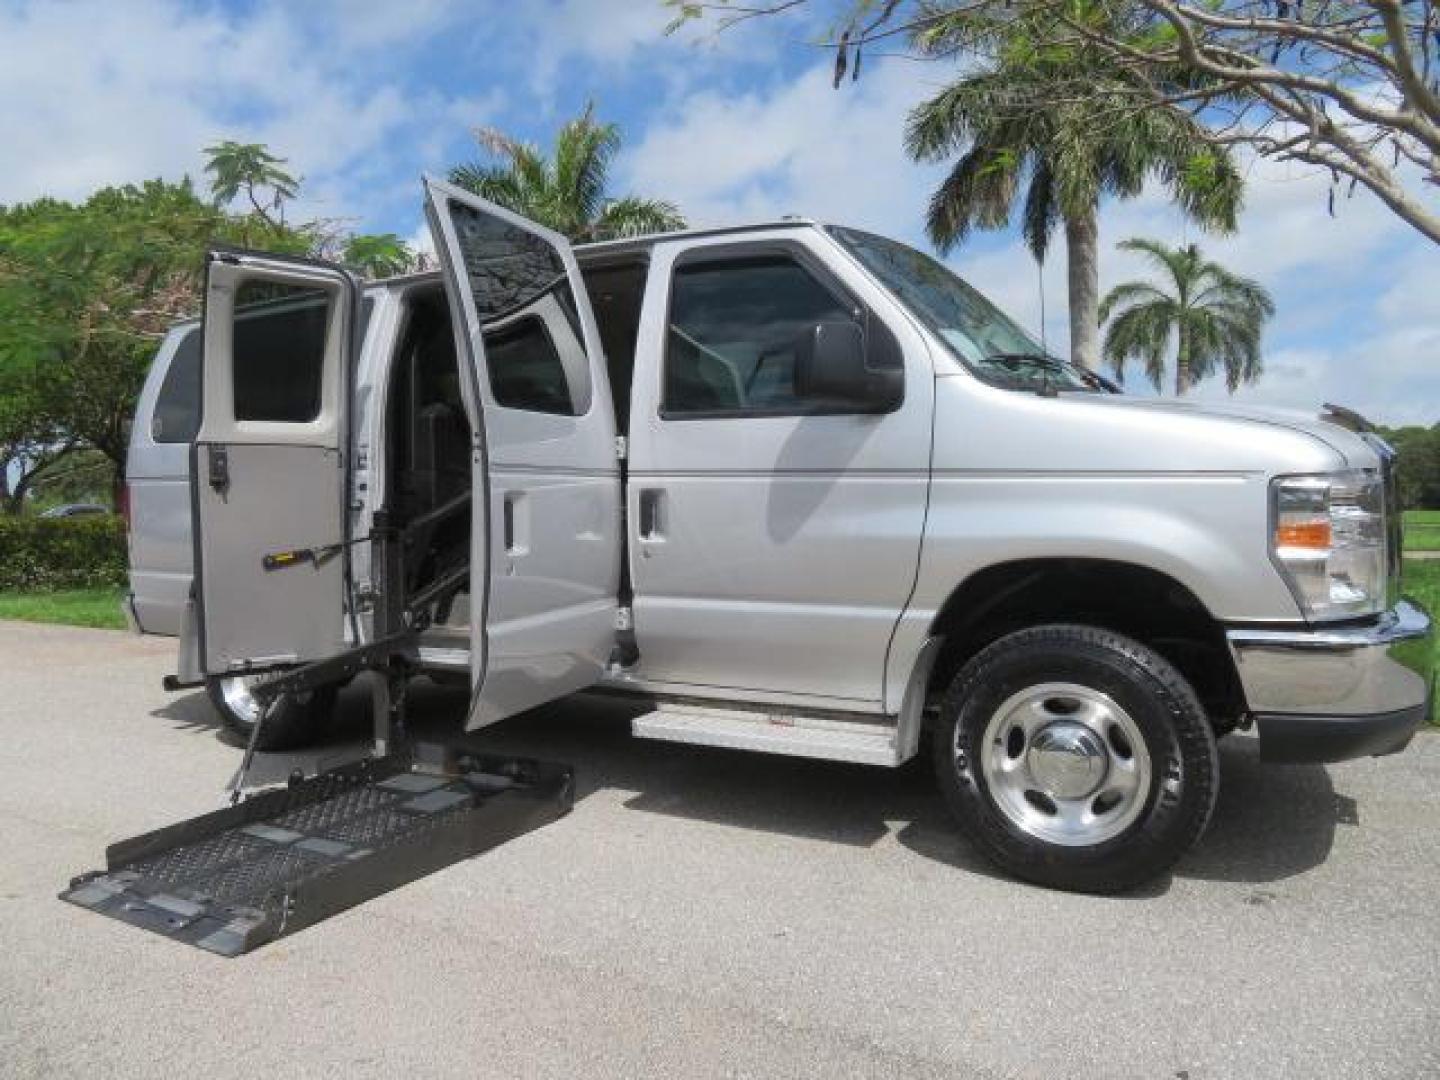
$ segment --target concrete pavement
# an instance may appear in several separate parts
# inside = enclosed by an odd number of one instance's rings
[[[1207,839],[1172,874],[1139,895],[1105,899],[1049,893],[995,876],[952,832],[923,769],[890,771],[633,741],[622,705],[568,702],[486,732],[488,745],[574,763],[580,784],[575,812],[558,823],[237,960],[223,960],[61,904],[54,896],[72,874],[102,865],[104,844],[215,807],[240,755],[199,694],[165,695],[159,678],[172,668],[173,643],[112,633],[0,622],[0,1074],[131,1076],[600,1076],[1331,1077],[1440,1075],[1437,812],[1440,808],[1440,737],[1426,733],[1403,756],[1332,766],[1262,767],[1246,738],[1223,745],[1221,803]],[[316,754],[261,759],[267,776],[357,753],[365,704],[352,691],[343,698],[337,733]],[[453,725],[461,699],[433,688],[416,694],[423,726]]]

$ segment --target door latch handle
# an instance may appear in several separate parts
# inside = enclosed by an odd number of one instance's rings
[[[512,490],[504,494],[502,505],[503,548],[507,556],[512,559],[524,557],[530,553],[530,540],[529,510],[525,492],[518,490]]]
[[[228,490],[230,483],[230,477],[228,465],[228,451],[224,446],[212,445],[208,447],[208,481],[211,488],[223,496]]]
[[[660,489],[642,489],[639,494],[639,519],[638,523],[639,539],[647,541],[663,540],[663,503],[664,491]]]

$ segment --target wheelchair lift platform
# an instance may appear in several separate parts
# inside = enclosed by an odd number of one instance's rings
[[[241,955],[463,859],[473,856],[564,816],[573,804],[573,772],[566,766],[528,759],[490,756],[418,744],[402,753],[363,760],[256,794],[238,804],[111,845],[106,851],[106,869],[77,876],[59,898],[84,908],[226,957]]]

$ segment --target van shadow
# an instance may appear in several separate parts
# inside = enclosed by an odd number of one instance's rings
[[[775,468],[779,475],[794,474],[788,482],[769,482],[766,515],[767,535],[772,542],[782,544],[791,540],[805,528],[836,486],[840,475],[853,461],[873,435],[881,417],[858,415],[801,418],[782,444]],[[821,462],[824,468],[819,474],[813,471]]]
[[[414,738],[490,752],[567,762],[575,768],[577,802],[602,789],[634,793],[624,803],[627,809],[859,847],[873,846],[892,832],[907,850],[972,873],[1002,877],[955,829],[934,784],[927,759],[894,770],[636,739],[630,735],[630,720],[647,707],[603,696],[582,696],[546,706],[473,734],[460,733],[467,691],[420,681],[413,686],[409,706]],[[1328,772],[1320,765],[1276,766],[1259,762],[1257,740],[1233,736],[1220,744],[1222,788],[1207,836],[1173,869],[1172,877],[1259,885],[1281,881],[1325,863],[1338,825],[1359,824],[1355,802],[1335,792]],[[309,773],[358,758],[368,751],[370,714],[364,691],[352,687],[342,693],[331,733],[322,744],[295,754],[257,754],[251,784],[279,783],[297,769]],[[218,728],[218,720],[201,721],[198,714],[210,709],[203,695],[191,695],[156,713],[191,727]],[[1171,874],[1128,895],[1139,899],[1168,892]]]
[[[315,745],[295,752],[256,754],[246,784],[255,787],[284,783],[296,770],[309,776],[364,757],[369,751],[368,733],[363,724],[356,726],[350,713],[362,711],[368,724],[366,698],[361,691],[351,690],[346,692],[352,700],[337,710],[336,721]],[[169,721],[178,731],[211,735],[219,742],[240,752],[244,751],[247,742],[224,724],[202,690],[176,697],[150,713],[153,717]],[[238,773],[240,761],[238,755],[235,762]]]

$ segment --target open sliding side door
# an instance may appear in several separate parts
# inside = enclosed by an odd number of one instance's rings
[[[347,649],[345,615],[348,606],[347,489],[347,414],[359,286],[349,273],[335,265],[255,253],[215,250],[207,258],[202,361],[202,422],[191,454],[192,519],[199,612],[201,666],[206,674],[224,675],[329,658]],[[308,548],[314,556],[287,560],[276,555]]]
[[[449,184],[426,178],[427,213],[444,274],[460,357],[462,390],[472,429],[473,498],[471,620],[473,696],[467,727],[473,729],[594,684],[601,678],[614,646],[621,549],[621,484],[614,414],[599,337],[575,257],[564,237]]]

